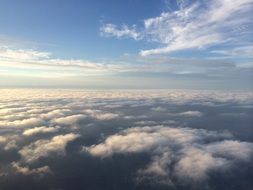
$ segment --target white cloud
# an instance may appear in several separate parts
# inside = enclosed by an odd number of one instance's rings
[[[92,61],[84,59],[67,59],[53,58],[50,53],[47,52],[23,49],[17,50],[12,48],[6,47],[0,47],[0,66],[5,68],[2,73],[7,76],[11,75],[30,76],[37,76],[32,71],[39,69],[40,77],[53,78],[63,76],[68,76],[93,75],[97,75],[102,74],[106,72],[111,72],[120,71],[121,68],[125,68],[123,66],[110,62],[112,61],[100,62]],[[18,69],[22,69],[21,72],[16,73],[14,69]],[[68,70],[61,70],[64,68],[68,68]],[[86,72],[80,72],[80,69]],[[49,75],[53,72],[54,74]]]
[[[203,130],[198,130],[186,128],[174,128],[159,126],[155,126],[153,127],[140,127],[130,128],[125,130],[118,134],[113,135],[107,138],[104,143],[92,146],[87,149],[91,154],[101,156],[109,156],[115,153],[122,153],[137,152],[146,151],[155,148],[161,144],[164,145],[177,143],[181,145],[182,144],[188,144],[192,143],[197,140],[202,139],[206,137],[215,139],[220,136],[228,136],[222,133],[220,135],[213,132],[208,133],[207,131]]]
[[[248,162],[253,154],[253,144],[231,140],[231,135],[227,133],[210,131],[201,129],[179,128],[175,128],[163,126],[154,126],[152,127],[140,127],[130,128],[108,137],[105,141],[99,144],[88,147],[84,147],[84,151],[87,151],[94,156],[105,158],[114,154],[125,154],[147,152],[152,155],[150,163],[146,167],[139,169],[138,174],[143,178],[147,177],[155,178],[162,183],[170,183],[171,176],[187,181],[202,181],[208,179],[210,172],[215,171],[221,172],[237,166],[237,162]]]
[[[3,60],[20,60],[24,61],[29,60],[38,60],[42,58],[49,58],[50,53],[48,52],[44,52],[32,50],[15,49],[11,49],[6,47],[0,47],[0,59]]]
[[[26,127],[37,126],[42,125],[46,122],[44,120],[37,118],[27,118],[29,119],[18,120],[10,121],[6,120],[0,121],[0,127]]]
[[[155,121],[144,120],[142,121],[138,121],[134,123],[135,125],[139,126],[143,126],[154,125],[158,123]]]
[[[116,154],[138,154],[144,152],[150,156],[150,162],[140,168],[136,168],[137,176],[141,179],[151,178],[152,181],[171,184],[174,178],[180,181],[189,181],[207,180],[212,172],[229,172],[231,168],[236,167],[242,163],[252,161],[252,143],[237,141],[228,133],[219,131],[215,132],[201,129],[181,128],[179,123],[172,120],[166,120],[154,118],[148,114],[153,107],[157,111],[163,110],[156,106],[161,105],[169,110],[179,105],[185,108],[185,105],[193,108],[199,105],[213,106],[229,105],[244,106],[246,110],[252,103],[252,92],[242,92],[186,90],[146,90],[142,91],[124,90],[111,91],[77,90],[25,89],[2,89],[0,95],[0,109],[4,109],[2,113],[9,115],[25,114],[27,118],[31,116],[32,120],[25,119],[13,120],[0,117],[0,121],[8,124],[3,128],[0,138],[1,147],[8,151],[19,152],[21,158],[13,167],[15,171],[25,175],[30,174],[48,173],[48,168],[34,168],[35,165],[43,163],[45,157],[53,158],[57,155],[64,155],[67,143],[78,137],[76,133],[84,131],[78,127],[74,130],[71,126],[75,126],[77,122],[90,118],[98,119],[102,121],[116,118],[123,119],[116,122],[120,124],[113,129],[122,131],[107,137],[105,133],[100,136],[104,141],[99,140],[96,144],[84,147],[84,150],[94,156],[105,159]],[[63,127],[61,131],[67,131],[71,134],[60,135],[50,138],[46,135],[26,137],[37,133],[54,132],[58,130],[55,126],[57,122]],[[201,116],[203,112],[189,110],[184,112],[175,111],[175,115],[181,118],[185,116]],[[35,126],[36,118],[43,118],[44,125]],[[121,125],[124,118],[128,119],[126,125],[145,127],[135,127],[127,129],[125,124]],[[88,123],[87,129],[94,130],[94,123]],[[14,129],[10,126],[27,126]],[[26,109],[14,109],[24,105]],[[106,107],[114,104],[118,107]],[[130,111],[137,109],[137,113]],[[159,124],[164,124],[164,126],[155,126]],[[75,134],[70,132],[75,130]]]
[[[210,170],[221,169],[226,168],[229,161],[221,157],[216,157],[208,152],[204,150],[198,148],[192,147],[188,147],[190,148],[186,148],[183,152],[184,155],[182,157],[178,162],[175,167],[175,169],[176,175],[180,177],[180,178],[184,178],[192,180],[201,181],[207,178],[208,178],[208,173]]]
[[[166,111],[166,108],[164,108],[159,106],[157,107],[151,108],[152,111],[161,112]]]
[[[147,32],[151,37],[151,39],[156,40],[164,44],[164,47],[155,49],[141,51],[141,55],[145,55],[165,53],[177,50],[192,48],[201,48],[212,45],[223,43],[227,41],[227,39],[231,41],[238,37],[238,32],[233,32],[235,28],[237,28],[245,24],[251,23],[250,11],[252,7],[252,0],[236,0],[232,2],[227,0],[213,0],[204,4],[199,2],[193,4],[189,6],[182,6],[178,11],[163,13],[158,17],[145,20],[145,28]]]
[[[69,109],[54,109],[56,110],[52,110],[47,113],[41,114],[40,117],[44,119],[51,119],[61,117],[67,114],[70,114],[71,112],[71,110]]]
[[[18,147],[17,144],[16,140],[11,140],[9,141],[8,142],[5,146],[4,149],[5,150],[9,151],[8,150],[16,149]]]
[[[87,109],[88,110],[84,110],[84,113],[88,114],[89,116],[94,118],[98,120],[111,120],[119,117],[119,114],[113,113],[105,113],[99,110],[95,110]]]
[[[12,166],[16,171],[17,172],[22,174],[24,175],[39,174],[37,175],[51,174],[52,172],[48,166],[45,166],[37,168],[30,169],[29,167],[23,166],[23,167],[19,165],[20,164],[16,162],[12,162]]]
[[[77,123],[82,120],[83,120],[88,116],[80,114],[76,114],[76,115],[67,116],[54,119],[53,120],[54,123],[66,125],[71,125]]]
[[[144,50],[140,50],[140,55],[145,56],[155,54],[167,53],[175,51],[194,48],[195,49],[199,49],[223,43],[230,44],[236,46],[243,43],[247,45],[248,41],[244,39],[250,36],[248,29],[252,21],[251,15],[253,2],[252,0],[235,0],[232,2],[229,0],[214,0],[210,1],[193,1],[191,3],[184,3],[184,1],[178,5],[178,9],[172,11],[171,8],[168,12],[163,12],[158,16],[144,20],[142,29],[138,32],[135,25],[132,30],[127,26],[124,25],[122,29],[118,29],[117,25],[110,24],[102,26],[102,31],[110,36],[114,36],[118,38],[126,36],[136,39],[140,36],[148,41],[154,41],[160,44],[159,48]]]
[[[233,141],[229,140],[225,140],[225,141],[214,143],[207,146],[207,150],[215,155],[220,156],[227,158],[238,159],[249,160],[252,152],[252,143],[247,142]]]
[[[177,115],[183,116],[190,117],[199,117],[203,116],[203,113],[199,111],[185,111],[187,112],[182,112]]]
[[[253,46],[243,46],[241,47],[236,47],[231,49],[225,50],[215,50],[211,51],[211,53],[220,54],[227,56],[231,56],[234,57],[232,56],[241,57],[253,57]]]
[[[27,136],[31,136],[37,134],[44,133],[48,133],[57,132],[59,130],[59,126],[58,128],[56,127],[52,127],[40,126],[42,127],[37,127],[25,130],[23,133],[23,135]]]
[[[113,36],[117,38],[122,38],[127,37],[135,39],[135,40],[139,40],[141,38],[141,34],[136,30],[135,26],[133,26],[130,28],[126,25],[122,25],[119,29],[116,25],[112,24],[104,24],[100,29],[102,37],[103,36]]]
[[[52,154],[64,155],[65,153],[65,148],[68,142],[69,142],[79,137],[79,135],[71,133],[64,135],[60,135],[56,136],[49,140],[38,140],[34,142],[29,145],[22,148],[19,152],[24,160],[24,161],[29,162],[27,163],[33,162],[42,157],[46,157],[51,155]]]

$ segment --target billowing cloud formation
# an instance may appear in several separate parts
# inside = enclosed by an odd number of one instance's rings
[[[21,127],[32,126],[36,126],[44,124],[44,121],[42,119],[36,118],[31,118],[27,119],[20,120],[8,121],[0,121],[0,127]]]
[[[87,116],[80,114],[76,114],[78,115],[74,115],[63,117],[58,118],[53,120],[54,122],[58,124],[69,125],[74,124],[80,121],[81,120],[85,119],[86,117]]]
[[[23,133],[23,135],[28,136],[30,136],[41,133],[46,133],[57,132],[58,130],[58,128],[52,127],[40,126],[42,127],[37,127],[25,130]]]
[[[114,113],[104,113],[98,110],[94,110],[88,109],[89,110],[85,110],[83,111],[92,117],[98,120],[109,120],[114,119],[118,117],[119,117],[119,115]]]
[[[46,174],[50,174],[51,172],[50,168],[48,166],[44,166],[39,168],[30,169],[27,167],[23,167],[18,164],[19,163],[13,162],[12,165],[13,168],[19,173],[26,175],[37,174],[41,175]]]
[[[114,189],[153,189],[172,188],[181,190],[187,188],[204,187],[228,190],[232,188],[243,189],[253,186],[251,181],[253,163],[252,150],[253,137],[251,132],[253,96],[252,92],[238,92],[174,90],[120,90],[103,91],[87,90],[15,89],[2,89],[0,95],[0,155],[0,189],[12,190],[17,189],[27,189],[30,183],[32,188],[46,190],[55,189]],[[103,179],[100,183],[96,183],[97,179]],[[226,187],[221,186],[226,183]]]
[[[169,176],[174,175],[181,179],[200,180],[200,181],[207,178],[209,172],[217,170],[229,169],[231,167],[235,167],[238,161],[249,161],[253,154],[253,143],[240,142],[232,140],[228,140],[232,137],[227,133],[218,133],[211,131],[183,128],[174,128],[163,126],[155,126],[151,127],[141,127],[131,128],[109,137],[103,143],[84,148],[84,150],[90,152],[93,156],[107,157],[116,154],[126,154],[140,152],[149,152],[152,156],[152,161],[146,168],[139,170],[140,174],[145,176],[151,174],[155,177],[160,177],[160,179],[170,181]]]
[[[65,151],[65,147],[67,143],[77,138],[79,135],[71,133],[69,134],[56,136],[49,140],[39,140],[23,148],[19,151],[23,158],[26,162],[33,162],[42,157],[48,156],[51,154],[60,154],[64,155]]]

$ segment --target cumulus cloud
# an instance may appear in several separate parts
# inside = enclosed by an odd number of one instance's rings
[[[22,148],[19,152],[24,160],[25,161],[29,163],[29,162],[33,162],[42,157],[46,157],[51,155],[52,154],[64,155],[65,153],[65,148],[68,142],[69,142],[79,137],[79,135],[71,133],[64,135],[60,135],[56,136],[49,140],[38,140],[34,142],[29,145]]]
[[[8,143],[4,146],[4,150],[8,150],[6,151],[10,150],[15,149],[18,147],[17,144],[16,140],[12,140],[8,141]]]
[[[69,125],[74,124],[80,122],[80,121],[85,119],[86,117],[87,116],[80,114],[76,114],[78,115],[73,115],[64,117],[60,117],[60,118],[53,119],[53,122],[58,124]]]
[[[202,112],[198,111],[185,111],[187,112],[182,112],[177,115],[183,116],[190,117],[200,117],[204,114]]]
[[[210,132],[210,134],[204,130],[198,130],[186,128],[175,128],[159,126],[152,127],[140,127],[130,128],[125,130],[118,134],[113,135],[107,138],[104,143],[92,146],[87,149],[94,155],[103,156],[109,156],[115,153],[121,153],[138,152],[152,149],[158,145],[158,146],[164,142],[170,143],[171,141],[180,144],[188,144],[193,143],[196,139],[198,140],[202,139],[206,137],[215,139],[221,136],[228,136],[228,134],[218,134],[214,132]]]
[[[215,180],[212,176],[218,176],[222,180],[226,178],[226,173],[231,172],[233,176],[246,175],[248,171],[241,167],[251,166],[253,150],[250,135],[242,131],[250,125],[246,122],[240,128],[235,126],[237,122],[231,122],[229,126],[224,125],[227,120],[213,122],[209,117],[209,113],[217,114],[223,120],[222,114],[230,108],[233,115],[229,116],[234,120],[238,119],[234,115],[245,112],[250,119],[252,100],[252,92],[236,92],[176,90],[112,91],[63,90],[39,89],[28,90],[18,89],[2,89],[0,95],[0,109],[5,109],[2,113],[6,116],[16,115],[14,117],[1,117],[0,139],[1,153],[0,166],[1,174],[8,179],[14,175],[30,178],[30,176],[48,176],[54,182],[60,175],[66,177],[70,175],[81,177],[89,175],[90,178],[107,175],[109,180],[115,179],[115,175],[128,184],[133,184],[138,187],[145,183],[155,183],[154,188],[160,185],[176,185],[187,183],[199,183],[212,187],[209,181]],[[112,162],[116,172],[105,172]],[[196,121],[198,127],[205,126],[206,130],[189,128],[187,126],[193,127]],[[197,121],[183,119],[187,117],[198,117]],[[205,110],[206,117],[202,121],[202,112],[196,110]],[[218,129],[225,131],[211,131],[206,129]],[[126,182],[126,176],[131,176],[130,180]],[[17,127],[13,131],[13,126],[23,126]],[[25,109],[17,109],[21,106]],[[20,113],[20,119],[16,118]],[[235,138],[230,134],[236,134]],[[59,156],[65,158],[59,160]],[[80,171],[79,168],[86,168]]]
[[[113,113],[105,113],[99,110],[95,110],[87,109],[88,110],[84,110],[84,113],[88,114],[89,116],[94,118],[98,120],[111,120],[119,117],[119,114]]]
[[[52,119],[64,116],[67,114],[70,114],[71,112],[71,110],[69,109],[54,109],[56,110],[52,110],[47,113],[41,114],[41,115],[40,117],[44,119]]]
[[[159,107],[155,107],[150,110],[154,111],[161,112],[163,111],[166,111],[166,108],[165,108],[158,106]]]
[[[192,147],[187,148],[183,151],[183,155],[179,160],[175,167],[175,171],[176,175],[183,179],[188,179],[192,180],[201,181],[207,178],[208,176],[208,172],[209,172],[216,169],[221,169],[226,168],[229,161],[225,159],[222,157],[216,157],[208,152],[204,150],[198,148]]]
[[[231,140],[232,136],[225,132],[220,132],[208,131],[200,129],[181,128],[177,128],[161,126],[154,126],[152,127],[137,127],[124,130],[114,135],[110,136],[102,143],[88,147],[84,147],[84,151],[88,151],[92,155],[104,158],[116,154],[126,154],[146,152],[152,155],[152,161],[144,168],[140,168],[138,172],[144,179],[147,176],[152,176],[164,182],[165,181],[170,182],[170,177],[171,175],[180,179],[186,180],[202,181],[208,178],[210,172],[226,170],[236,166],[236,162],[242,162],[249,161],[249,159],[253,154],[253,144]]]
[[[48,133],[57,132],[59,129],[59,127],[52,127],[40,126],[42,127],[37,127],[28,129],[23,132],[23,135],[27,136],[31,136],[37,134],[44,133]]]
[[[20,173],[24,175],[39,174],[37,175],[51,174],[52,172],[48,166],[45,166],[37,168],[30,169],[29,167],[24,166],[20,166],[19,163],[15,162],[12,162],[12,167],[17,171],[15,172]]]
[[[46,122],[45,121],[39,118],[27,118],[29,119],[18,120],[10,121],[6,120],[0,121],[0,127],[26,127],[37,126],[42,125]]]

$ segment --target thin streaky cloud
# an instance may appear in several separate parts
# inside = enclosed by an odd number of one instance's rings
[[[107,24],[102,26],[101,29],[106,36],[113,36],[118,38],[123,36],[135,39],[144,39],[147,41],[153,41],[159,43],[161,47],[150,49],[140,50],[140,55],[145,56],[156,54],[168,53],[181,50],[190,49],[201,49],[211,47],[211,46],[224,44],[237,46],[237,41],[243,42],[239,39],[250,37],[248,31],[252,23],[252,19],[251,15],[253,2],[252,0],[237,0],[233,1],[223,0],[214,0],[206,2],[197,1],[190,4],[183,2],[178,4],[178,9],[174,10],[169,10],[166,12],[162,12],[159,16],[151,18],[145,19],[142,26],[139,26],[139,31],[137,31],[135,26],[133,31],[131,32],[124,32],[131,27],[124,25],[124,28],[119,28],[113,24]],[[138,36],[142,36],[138,38],[134,37],[132,33],[133,32]],[[108,26],[108,30],[105,30],[105,26]],[[242,40],[246,43],[248,41]]]

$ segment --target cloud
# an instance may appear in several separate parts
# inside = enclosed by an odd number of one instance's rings
[[[174,141],[180,144],[185,144],[193,143],[196,139],[203,138],[207,136],[211,138],[216,138],[220,136],[214,132],[207,133],[205,130],[197,130],[185,128],[174,128],[159,126],[152,127],[140,127],[130,128],[121,132],[121,133],[113,135],[107,138],[104,143],[103,143],[86,148],[91,154],[99,156],[109,156],[115,153],[123,153],[147,151],[151,149],[155,148],[161,144],[171,143],[169,141]],[[228,134],[221,134],[221,136],[226,135]]]
[[[41,118],[46,119],[51,119],[61,117],[67,114],[70,114],[71,112],[71,110],[67,109],[56,109],[51,111],[50,111],[47,113],[41,114]]]
[[[20,61],[20,60],[24,61],[29,60],[37,60],[43,58],[49,58],[50,54],[49,52],[44,52],[32,50],[15,49],[11,49],[4,47],[0,47],[0,58],[3,60],[16,60]]]
[[[37,126],[42,125],[46,122],[44,120],[37,118],[27,118],[29,119],[18,120],[10,121],[6,120],[0,121],[0,127],[26,127]]]
[[[84,59],[67,59],[53,58],[50,52],[37,51],[29,49],[20,49],[18,50],[13,48],[7,47],[0,47],[0,66],[7,69],[3,69],[2,73],[8,75],[34,76],[31,71],[35,70],[43,75],[44,77],[53,78],[58,75],[59,76],[79,76],[86,75],[84,76],[91,75],[98,75],[102,74],[106,72],[112,72],[119,71],[123,66],[116,64],[111,61],[102,62],[92,61]],[[16,68],[22,69],[20,73],[15,72]],[[80,72],[80,69],[85,70],[85,74]],[[53,72],[56,75],[48,75]],[[64,71],[61,69],[65,68]],[[66,68],[68,68],[67,73]]]
[[[124,38],[128,37],[129,38],[133,38],[135,40],[139,40],[141,38],[141,34],[138,32],[137,31],[135,26],[133,26],[130,28],[126,25],[122,25],[119,29],[116,25],[112,24],[104,24],[100,29],[101,34],[102,36],[111,37],[111,36],[121,39],[119,38]]]
[[[246,44],[248,43],[246,39],[250,37],[250,30],[252,22],[251,16],[252,6],[252,0],[236,0],[231,3],[229,0],[213,0],[208,2],[198,1],[193,1],[190,3],[185,3],[185,1],[178,1],[177,9],[172,10],[170,9],[166,12],[162,12],[158,17],[149,18],[144,20],[142,28],[138,32],[135,25],[131,31],[129,27],[124,25],[122,29],[118,29],[117,25],[107,24],[101,27],[102,31],[110,36],[114,36],[118,38],[125,36],[129,36],[137,40],[139,35],[144,40],[157,42],[161,46],[157,48],[140,51],[140,55],[145,56],[156,54],[168,53],[186,49],[202,49],[211,46],[222,44],[237,46],[242,43]]]
[[[226,185],[225,190],[235,186],[242,190],[248,184],[252,184],[250,177],[253,157],[252,136],[249,132],[251,124],[252,92],[242,91],[165,90],[116,90],[102,91],[73,89],[75,90],[49,89],[2,89],[0,95],[0,108],[3,114],[0,121],[9,125],[1,125],[0,136],[0,175],[5,177],[0,187],[11,187],[10,180],[18,186],[26,179],[37,187],[41,187],[39,182],[50,179],[47,188],[42,185],[42,189],[55,189],[54,183],[57,183],[57,188],[65,189],[66,184],[75,183],[78,187],[112,189],[111,183],[118,188],[122,187],[122,182],[127,189],[138,188],[149,189],[170,188],[179,189],[203,187],[223,189],[220,180]],[[106,185],[93,183],[97,178],[106,179]],[[36,125],[36,120],[27,120],[32,118],[43,120],[43,124]],[[62,177],[71,180],[58,183]],[[230,116],[224,118],[222,114],[231,112]],[[245,113],[244,118],[233,116]],[[197,120],[185,119],[189,117],[199,118]],[[204,112],[205,117],[197,117],[203,114]],[[154,112],[165,110],[165,112]],[[14,131],[12,126],[16,126]],[[202,114],[201,110],[205,110]]]
[[[166,46],[165,47],[147,50],[143,50],[139,53],[144,56],[153,54],[168,53],[174,51],[192,48],[200,49],[209,46],[225,43],[234,43],[234,41],[239,39],[238,31],[233,30],[243,25],[251,24],[250,17],[250,11],[252,7],[252,0],[237,0],[232,2],[225,0],[214,0],[204,4],[199,1],[191,5],[181,6],[179,10],[172,12],[167,12],[163,13],[158,17],[144,20],[146,32],[151,36],[151,40],[158,41]]]
[[[152,111],[161,112],[166,111],[166,108],[164,108],[159,106],[157,107],[151,108]]]
[[[209,152],[210,152],[215,155],[225,157],[225,158],[238,159],[249,160],[252,152],[252,143],[246,142],[234,141],[228,140],[224,140],[224,141],[211,144],[207,146],[208,153]]]
[[[199,111],[185,111],[187,112],[182,112],[177,115],[183,116],[190,117],[199,117],[203,116],[203,113]]]
[[[231,140],[232,136],[225,132],[217,132],[200,129],[180,128],[176,128],[164,126],[153,126],[151,127],[135,127],[124,130],[105,139],[105,141],[99,144],[88,147],[84,147],[84,151],[88,151],[91,155],[104,158],[109,157],[115,154],[129,154],[146,152],[152,155],[150,163],[145,167],[138,170],[139,177],[143,179],[147,177],[156,178],[162,183],[170,183],[172,179],[170,175],[185,181],[203,181],[209,178],[210,172],[220,172],[225,171],[237,166],[237,162],[249,162],[253,154],[253,144]]]
[[[215,50],[211,51],[211,53],[220,54],[227,56],[238,57],[253,57],[253,46],[244,46],[240,47],[236,47],[231,49],[225,50]]]
[[[23,166],[25,167],[20,166],[19,163],[15,162],[14,163],[13,161],[12,166],[16,171],[18,173],[20,173],[24,175],[29,175],[36,174],[41,175],[48,174],[52,174],[52,172],[48,166],[45,166],[37,168],[30,169],[30,168]]]
[[[77,123],[82,120],[86,119],[87,116],[85,115],[80,114],[76,114],[76,115],[67,116],[54,119],[53,120],[54,123],[66,125],[71,125]]]
[[[23,135],[27,136],[31,136],[36,134],[47,133],[57,132],[59,130],[59,126],[58,128],[56,127],[52,127],[40,126],[42,127],[37,127],[28,129],[23,132]]]
[[[89,116],[98,120],[111,120],[119,117],[119,114],[113,113],[103,113],[103,112],[99,110],[95,110],[87,109],[88,110],[84,110],[84,113],[88,114]]]
[[[60,135],[56,136],[49,140],[38,140],[34,142],[29,145],[22,148],[19,152],[24,160],[24,161],[29,163],[34,162],[40,158],[43,157],[47,157],[52,155],[53,154],[64,155],[65,153],[65,148],[68,142],[72,141],[78,137],[79,137],[79,135],[71,133],[64,135]]]
[[[234,85],[228,88],[242,88],[249,84],[251,78],[251,72],[240,64],[236,65],[234,60],[224,60],[224,55],[211,53],[209,57],[205,59],[195,58],[173,58],[158,56],[149,56],[145,57],[138,55],[126,56],[115,58],[106,58],[96,61],[52,58],[54,57],[25,60],[15,60],[11,58],[7,59],[0,58],[0,66],[5,69],[1,73],[0,85],[5,86],[29,85],[58,86],[84,86],[90,88],[105,86],[109,88],[113,88],[117,87],[122,88],[128,87],[157,88],[189,88],[189,85],[193,85],[196,89],[196,84],[200,84],[200,88],[214,88],[212,85],[202,84],[203,79],[208,83],[217,83],[217,80],[222,80],[225,84],[227,80],[235,80],[245,85]],[[212,59],[218,55],[222,55],[222,59]],[[184,80],[188,77],[187,83],[178,81]],[[218,85],[214,85],[215,87],[220,88]],[[180,83],[180,86],[174,85]]]
[[[4,150],[9,151],[7,150],[17,149],[18,148],[16,140],[12,140],[8,141],[8,143],[4,146]]]
[[[207,178],[208,178],[208,172],[219,169],[221,170],[224,168],[226,168],[229,161],[221,157],[216,157],[208,152],[204,150],[198,148],[192,147],[185,149],[182,157],[178,162],[175,167],[175,171],[176,175],[183,179],[188,179],[197,181],[201,181]]]
[[[7,139],[5,138],[7,137],[1,136],[0,137],[0,144],[3,143],[5,143]]]

